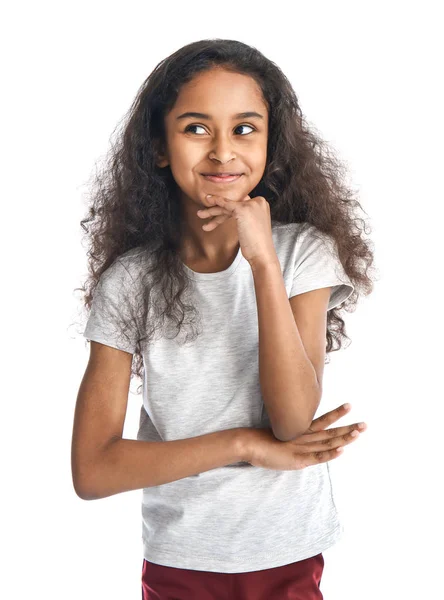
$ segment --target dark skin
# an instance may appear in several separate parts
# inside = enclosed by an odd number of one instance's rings
[[[258,85],[251,77],[216,68],[199,74],[181,88],[174,107],[165,117],[166,147],[158,162],[159,167],[170,166],[174,178],[180,190],[184,219],[182,259],[185,263],[201,267],[204,272],[210,272],[211,267],[228,267],[239,250],[239,239],[235,219],[226,219],[218,228],[204,226],[209,217],[204,220],[197,215],[198,210],[215,206],[205,198],[207,194],[221,195],[230,200],[239,202],[254,189],[262,178],[266,166],[268,131],[268,109]],[[229,172],[242,173],[240,178],[232,182],[215,182],[205,179],[202,173]],[[178,118],[188,112],[205,114],[208,118],[190,116]],[[251,113],[248,117],[238,118],[240,113]],[[254,112],[261,116],[250,115]]]
[[[166,137],[164,151],[159,156],[158,167],[169,166],[180,192],[183,214],[183,244],[180,252],[183,263],[198,272],[214,272],[225,270],[233,261],[239,249],[239,234],[236,220],[231,217],[233,205],[228,212],[220,200],[218,206],[214,196],[241,204],[261,180],[266,166],[268,133],[268,108],[257,83],[250,76],[231,72],[219,67],[199,74],[181,88],[175,104],[165,118]],[[352,431],[363,432],[366,428],[365,424],[354,424],[334,429],[324,429],[348,412],[349,408],[340,407],[314,420],[304,436],[297,438],[297,447],[293,447],[294,442],[278,442],[269,430],[254,430],[254,461],[259,466],[270,465],[273,443],[287,444],[289,458],[299,456],[299,468],[337,457],[336,449],[353,441]],[[241,177],[231,182],[216,182],[206,179],[203,174],[213,172],[242,173]],[[277,465],[285,463],[283,456],[276,454]],[[193,115],[183,116],[187,113],[200,113],[200,116]],[[208,193],[213,195],[213,200],[207,198]],[[249,117],[240,115],[249,112]]]
[[[350,411],[350,404],[341,406],[314,419],[305,434],[294,440],[283,442],[275,438],[270,428],[260,429],[248,429],[246,442],[248,462],[254,466],[276,470],[300,470],[310,466],[330,461],[340,456],[344,446],[349,445],[359,438],[359,434],[364,432],[367,427],[365,423],[357,423],[345,426],[327,428]]]

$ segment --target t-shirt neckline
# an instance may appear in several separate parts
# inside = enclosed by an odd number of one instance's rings
[[[241,261],[243,257],[240,245],[237,254],[234,260],[230,266],[225,270],[213,273],[201,273],[194,271],[182,262],[187,273],[190,277],[196,280],[203,281],[210,281],[227,278],[234,273]]]

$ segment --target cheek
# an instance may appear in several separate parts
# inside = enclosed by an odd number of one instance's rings
[[[191,145],[183,144],[171,145],[171,163],[172,169],[182,173],[182,176],[186,176],[188,171],[189,174],[199,159],[199,155],[197,149]]]
[[[255,170],[257,170],[264,167],[266,163],[267,153],[267,146],[266,142],[261,139],[248,149],[248,159],[252,168]]]
[[[259,176],[259,181],[262,177],[265,169],[267,157],[266,148],[265,150],[261,148],[257,152],[252,159],[252,166],[254,169],[256,179]]]
[[[183,192],[191,197],[195,196],[199,189],[199,184],[198,177],[195,172],[196,166],[199,162],[199,156],[196,156],[196,152],[191,148],[186,149],[182,146],[172,149],[170,157],[170,166],[173,177],[176,183]]]

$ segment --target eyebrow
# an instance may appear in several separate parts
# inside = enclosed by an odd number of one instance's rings
[[[192,118],[198,118],[203,119],[212,120],[212,117],[208,114],[196,112],[185,112],[177,117],[177,121],[178,120],[191,117]],[[258,118],[263,119],[263,115],[253,111],[248,111],[250,112],[245,112],[239,113],[233,116],[233,119],[243,119],[255,117]]]

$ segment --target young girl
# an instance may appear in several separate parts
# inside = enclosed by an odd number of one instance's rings
[[[307,126],[290,83],[276,65],[251,46],[233,40],[203,40],[185,46],[160,63],[141,86],[104,174],[98,176],[92,207],[82,226],[90,235],[90,282],[85,304],[91,310],[83,336],[91,341],[90,358],[78,394],[73,433],[72,470],[76,493],[83,499],[97,499],[142,487],[143,599],[246,599],[323,598],[319,587],[324,563],[322,552],[339,541],[342,529],[332,495],[328,463],[366,427],[364,423],[327,429],[350,410],[346,404],[314,420],[322,395],[323,368],[327,354],[340,348],[346,331],[339,310],[357,303],[358,289],[368,295],[373,285],[366,272],[374,257],[360,230],[354,209],[360,205],[341,179],[341,164]],[[143,396],[137,440],[122,439],[131,376],[143,376]]]

